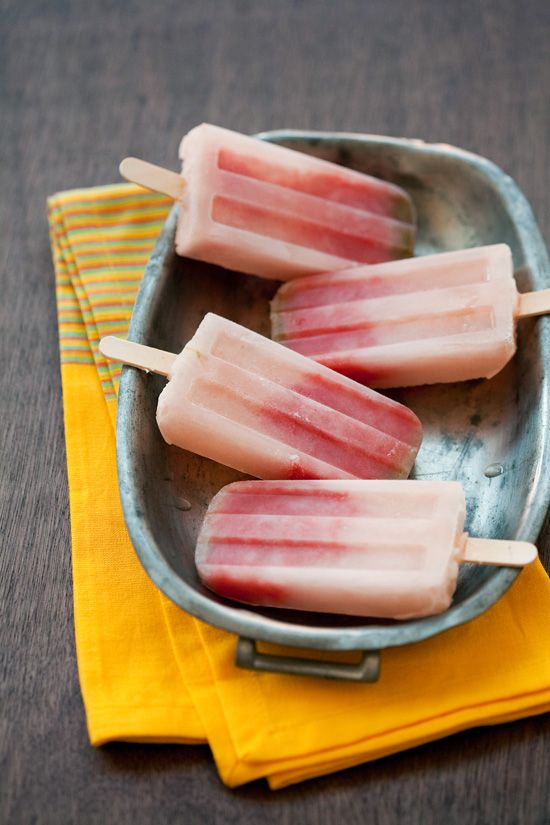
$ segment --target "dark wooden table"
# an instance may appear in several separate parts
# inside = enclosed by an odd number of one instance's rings
[[[246,132],[285,127],[371,132],[449,142],[488,156],[512,175],[529,198],[547,242],[550,238],[550,51],[550,8],[547,0],[448,0],[245,0],[27,1],[3,0],[0,55],[0,222],[1,242],[0,341],[0,524],[2,543],[0,562],[0,823],[256,823],[267,817],[283,823],[461,823],[550,823],[550,718],[546,716],[493,728],[473,730],[393,757],[274,793],[261,781],[230,792],[220,782],[207,747],[112,745],[96,751],[88,745],[78,683],[73,636],[69,522],[53,279],[44,200],[54,190],[116,181],[119,158],[132,153],[174,167],[177,142],[186,130],[204,119]],[[550,542],[548,524],[539,543],[547,562]]]

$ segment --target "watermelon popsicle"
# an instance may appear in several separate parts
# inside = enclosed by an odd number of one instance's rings
[[[407,193],[397,186],[339,165],[293,150],[209,124],[200,124],[183,137],[180,148],[183,170],[181,176],[129,157],[121,163],[121,174],[128,179],[171,196],[181,205],[175,241],[178,254],[263,277],[284,280],[318,272],[341,269],[355,263],[375,263],[412,255],[415,236],[415,218],[413,205]]]
[[[210,589],[227,598],[256,605],[381,618],[406,619],[439,613],[451,606],[460,561],[521,566],[533,561],[538,551],[530,543],[472,539],[464,532],[465,501],[462,486],[456,481],[330,481],[235,482],[222,489],[210,503],[197,543],[195,560],[201,581]]]
[[[421,425],[414,413],[402,405],[356,383],[237,324],[213,314],[207,314],[193,337],[178,356],[109,337],[101,340],[100,349],[106,356],[166,375],[170,380],[158,399],[157,420],[164,439],[168,442],[259,478],[402,478],[409,475],[421,440]]]
[[[495,375],[513,356],[516,348],[515,327],[518,318],[550,311],[549,291],[519,295],[514,280],[511,251],[506,244],[498,244],[325,274],[297,280],[280,288],[272,303],[272,337],[292,349],[370,386],[381,388],[459,381]]]

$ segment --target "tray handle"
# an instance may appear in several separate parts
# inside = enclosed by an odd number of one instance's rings
[[[239,637],[237,642],[236,655],[236,663],[239,667],[252,670],[272,672],[302,676],[309,676],[358,682],[374,682],[378,680],[380,669],[380,656],[379,651],[368,650],[364,651],[360,662],[355,664],[261,653],[257,649],[255,640],[244,637]]]

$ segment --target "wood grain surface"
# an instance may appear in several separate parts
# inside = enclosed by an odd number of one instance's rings
[[[529,198],[547,243],[550,239],[550,51],[550,7],[547,0],[448,0],[227,0],[45,1],[0,2],[0,250],[1,266],[0,317],[0,823],[258,823],[266,818],[283,823],[455,824],[510,823],[545,825],[550,822],[550,720],[548,716],[462,734],[376,762],[273,793],[260,781],[230,792],[220,783],[208,747],[113,745],[95,751],[88,744],[78,683],[73,636],[69,520],[53,278],[45,210],[46,196],[56,190],[116,181],[119,158],[133,154],[175,168],[177,143],[184,132],[204,119],[246,132],[286,127],[375,132],[452,143],[489,157],[511,174]],[[550,535],[548,522],[539,545],[548,564]]]

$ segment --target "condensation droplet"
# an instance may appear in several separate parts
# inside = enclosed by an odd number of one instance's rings
[[[483,474],[488,478],[492,478],[500,476],[504,472],[504,468],[502,464],[498,463],[494,463],[487,466]]]

